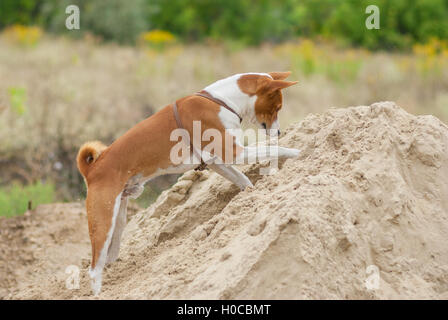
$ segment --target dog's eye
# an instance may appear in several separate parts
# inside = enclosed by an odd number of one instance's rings
[[[262,126],[265,130],[266,128],[266,123],[264,122],[263,121]]]

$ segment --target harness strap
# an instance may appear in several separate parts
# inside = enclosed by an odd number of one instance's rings
[[[177,102],[174,102],[173,105],[174,118],[175,118],[177,125],[179,128],[184,129],[184,128],[181,122],[179,115],[177,106]]]
[[[225,102],[220,99],[213,97],[210,93],[205,90],[201,90],[200,92],[195,93],[195,95],[203,97],[212,101],[225,108],[236,115],[237,115],[240,120],[240,124],[242,122],[242,118],[241,117],[235,110],[228,106]]]
[[[187,134],[185,137],[190,144],[191,149],[195,156],[201,160],[201,164],[196,168],[194,169],[197,171],[203,171],[206,167],[207,165],[203,160],[201,156],[198,152],[194,147],[192,143]],[[174,117],[176,121],[178,128],[183,129],[185,129],[184,128],[180,119],[176,101],[173,104],[173,109]]]

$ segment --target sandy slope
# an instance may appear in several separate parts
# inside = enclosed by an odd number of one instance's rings
[[[300,123],[290,127],[280,141],[280,145],[300,148],[302,152],[301,158],[284,161],[275,175],[260,176],[258,168],[266,164],[241,167],[255,184],[255,188],[239,192],[237,188],[214,173],[187,172],[173,188],[164,192],[155,204],[134,216],[126,228],[119,261],[106,269],[101,298],[173,299],[218,298],[286,298],[327,299],[448,298],[448,131],[448,127],[432,116],[414,117],[391,103],[378,103],[374,105],[331,110],[321,115],[310,115]],[[85,226],[79,226],[79,239],[60,236],[64,255],[50,244],[31,266],[39,272],[40,261],[54,270],[63,270],[69,264],[77,264],[81,269],[80,290],[67,290],[63,279],[40,276],[20,278],[21,285],[8,298],[91,298],[87,275],[88,241]],[[373,264],[380,270],[379,289],[367,290],[365,283],[369,275],[365,269]]]

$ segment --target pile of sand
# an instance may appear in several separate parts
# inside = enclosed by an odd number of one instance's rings
[[[241,168],[254,183],[255,187],[241,192],[229,182],[214,173],[187,172],[172,188],[164,192],[151,207],[134,215],[126,227],[119,260],[105,270],[101,298],[172,299],[207,299],[324,298],[348,299],[371,298],[448,298],[448,127],[432,116],[413,116],[389,102],[366,106],[331,110],[322,115],[310,115],[300,123],[289,128],[280,140],[280,145],[299,148],[302,152],[300,159],[289,159],[280,165],[280,170],[275,175],[259,176],[259,168],[267,164],[245,166]],[[80,262],[81,276],[80,290],[68,290],[63,279],[59,281],[35,277],[8,298],[89,298],[91,293],[87,273],[89,253],[86,231],[87,226],[83,226],[83,249],[69,248],[71,240],[65,239],[67,250],[86,259]],[[63,271],[69,263],[63,260],[67,257],[48,248],[48,261]],[[379,286],[371,281],[376,267],[379,271]]]

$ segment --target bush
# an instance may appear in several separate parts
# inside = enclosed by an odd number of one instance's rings
[[[390,49],[395,49],[410,48],[412,43],[421,42],[425,42],[432,37],[443,38],[448,38],[448,23],[446,18],[448,15],[448,2],[441,0],[419,0],[415,1],[399,0],[390,1],[386,0],[347,0],[340,3],[333,8],[327,19],[324,19],[323,26],[323,33],[331,37],[341,38],[346,40],[351,44],[362,46],[372,49],[377,49],[381,48]],[[371,4],[377,5],[380,10],[380,30],[368,30],[365,26],[365,20],[367,16],[364,12],[366,7]]]
[[[419,0],[415,1],[399,0],[348,0],[344,1],[334,0],[263,0],[255,2],[248,0],[220,0],[216,1],[188,0],[174,0],[168,1],[152,0],[149,15],[152,26],[170,31],[188,40],[199,40],[205,37],[210,37],[219,39],[232,38],[251,44],[256,44],[262,41],[282,41],[296,36],[307,37],[321,36],[339,39],[349,44],[362,46],[372,49],[384,48],[389,49],[410,48],[411,44],[417,42],[425,42],[432,37],[444,39],[448,37],[448,2],[443,0]],[[372,3],[380,8],[381,30],[368,30],[365,26],[366,15],[365,8]]]
[[[85,32],[91,32],[105,39],[128,43],[134,42],[141,33],[150,29],[157,29],[169,31],[185,41],[196,41],[208,38],[224,41],[228,40],[241,42],[245,44],[258,44],[264,41],[278,42],[298,37],[312,37],[321,36],[340,40],[348,44],[366,47],[372,49],[392,49],[411,48],[413,43],[424,42],[433,37],[444,39],[448,39],[448,1],[444,0],[344,0],[213,0],[135,0],[131,1],[113,0],[1,0],[0,27],[16,23],[27,24],[39,24],[56,33],[65,32],[66,6],[70,4],[77,4],[81,11],[81,31],[69,31],[69,35],[79,35]],[[365,27],[366,7],[373,4],[380,8],[381,30],[369,30]]]
[[[257,44],[263,41],[279,41],[293,35],[293,24],[284,18],[288,8],[288,3],[284,1],[272,0],[249,1],[245,0],[223,0],[209,1],[193,0],[189,1],[181,0],[172,0],[168,2],[161,0],[154,0],[149,2],[149,19],[151,28],[157,28],[170,31],[188,41],[195,41],[210,37],[217,40],[224,39],[237,40],[249,44]]]
[[[3,28],[9,25],[18,24],[27,25],[36,23],[38,19],[40,12],[40,6],[42,3],[42,1],[28,0],[2,0],[0,3],[0,28]]]
[[[133,43],[141,32],[147,30],[148,26],[147,21],[145,0],[121,1],[123,0],[91,0],[87,1],[79,0],[62,0],[58,1],[50,0],[43,8],[43,15],[47,15],[48,27],[51,31],[58,33],[66,33],[72,35],[81,35],[87,32],[97,35],[106,40],[111,40],[123,43]],[[65,12],[65,8],[71,4],[79,6],[80,12],[80,30],[67,30],[65,26],[65,21],[68,16]]]

